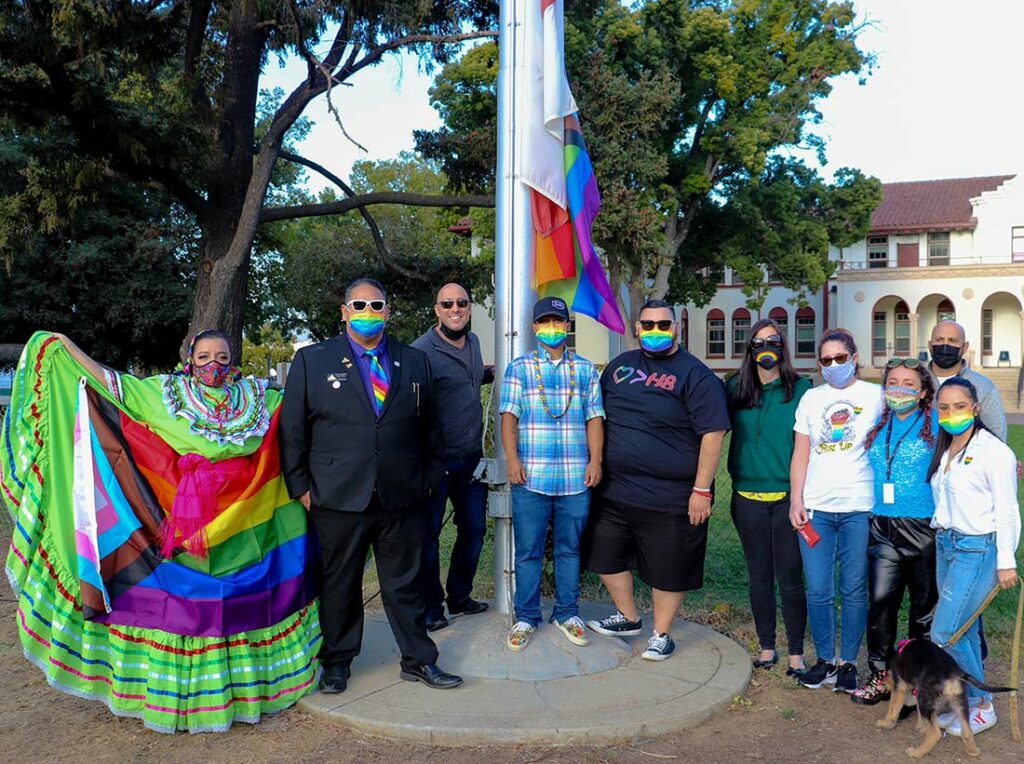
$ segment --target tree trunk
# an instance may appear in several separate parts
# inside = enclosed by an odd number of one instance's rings
[[[230,223],[225,221],[212,224],[204,237],[201,258],[197,274],[192,317],[188,332],[181,349],[182,358],[186,357],[189,339],[198,332],[208,329],[217,329],[225,332],[230,339],[232,357],[237,364],[241,359],[243,313],[246,300],[249,257],[245,256],[240,265],[231,265],[227,256],[232,248],[233,238]]]

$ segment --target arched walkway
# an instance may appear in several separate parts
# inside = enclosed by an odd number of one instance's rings
[[[912,320],[916,324],[916,328],[912,335],[915,339],[915,346],[914,354],[927,353],[932,330],[939,321],[946,320],[957,320],[956,308],[953,302],[946,294],[934,293],[926,296],[919,301],[916,310],[916,316],[912,316]]]
[[[975,357],[980,358],[981,366],[1020,366],[1022,362],[1022,343],[1024,332],[1021,301],[1011,293],[1000,291],[989,295],[981,305],[981,335],[974,346]]]
[[[875,367],[881,367],[890,356],[908,356],[912,354],[912,330],[910,309],[905,300],[895,295],[888,295],[877,300],[872,309],[871,349],[870,353],[871,365]],[[862,354],[862,362],[867,359]]]

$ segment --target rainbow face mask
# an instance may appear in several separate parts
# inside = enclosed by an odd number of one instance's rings
[[[641,329],[639,335],[639,342],[642,348],[651,353],[659,353],[668,350],[673,345],[673,331],[654,328],[648,331]]]
[[[779,351],[766,347],[755,352],[754,359],[755,363],[765,370],[770,370],[777,366],[781,358]]]
[[[939,417],[939,426],[951,435],[956,436],[962,434],[972,427],[975,421],[974,411],[962,411],[960,412],[950,412],[944,413],[940,412]]]
[[[381,314],[368,311],[353,312],[347,323],[348,326],[357,334],[362,337],[367,339],[375,337],[382,332],[385,324],[385,320]]]
[[[536,336],[539,342],[549,348],[556,349],[566,341],[567,333],[565,329],[548,323],[536,331]]]
[[[888,406],[891,410],[898,414],[908,412],[917,405],[919,401],[918,396],[920,391],[900,386],[890,387],[885,389],[885,399]]]

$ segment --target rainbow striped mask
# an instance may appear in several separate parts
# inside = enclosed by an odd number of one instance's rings
[[[365,338],[371,338],[380,334],[383,330],[385,324],[385,320],[382,315],[369,311],[353,312],[347,323],[350,328],[358,335]]]
[[[548,325],[536,330],[536,336],[538,341],[547,347],[554,349],[562,345],[566,341],[567,333],[564,328]]]
[[[673,342],[673,333],[669,330],[663,330],[656,328],[646,331],[641,329],[639,335],[639,341],[642,348],[647,351],[653,353],[663,352],[671,347]]]
[[[972,412],[966,412],[944,413],[940,412],[939,419],[939,426],[951,435],[956,436],[962,434],[972,427],[975,422],[975,417]]]

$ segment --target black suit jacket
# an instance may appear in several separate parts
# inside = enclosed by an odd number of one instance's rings
[[[341,335],[297,351],[286,381],[279,431],[280,461],[289,495],[294,499],[309,491],[312,504],[326,509],[357,512],[367,509],[375,486],[383,509],[390,511],[416,507],[433,491],[438,489],[444,470],[442,438],[431,395],[431,372],[426,354],[388,337],[390,365],[389,391],[378,419],[364,387],[357,363],[347,338]]]

